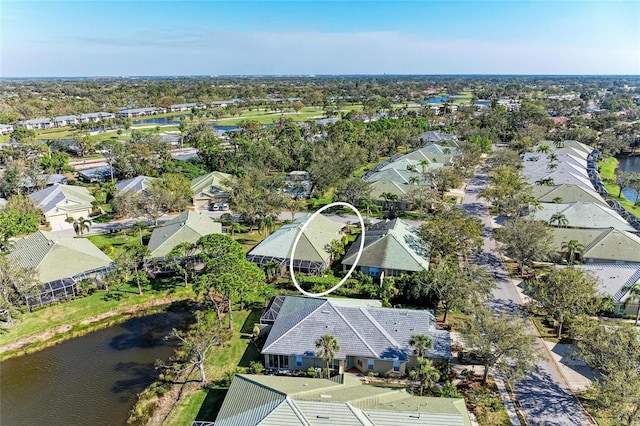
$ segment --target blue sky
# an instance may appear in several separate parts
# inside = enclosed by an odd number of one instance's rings
[[[486,0],[464,1],[254,1],[14,1],[0,0],[0,77],[75,76],[277,74],[640,74],[640,1],[502,1]]]

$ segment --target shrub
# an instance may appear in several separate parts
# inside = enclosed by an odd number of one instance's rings
[[[264,367],[262,363],[257,361],[251,361],[250,363],[250,367],[254,374],[260,374],[264,371]]]
[[[311,378],[316,378],[317,376],[317,374],[314,368],[313,367],[309,367],[307,370],[307,376]]]

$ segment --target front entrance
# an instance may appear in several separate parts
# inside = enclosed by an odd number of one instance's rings
[[[354,357],[350,356],[347,356],[346,361],[346,369],[347,371],[354,367]]]

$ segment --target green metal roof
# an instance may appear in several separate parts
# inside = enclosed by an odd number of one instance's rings
[[[562,202],[566,203],[577,202],[588,202],[597,204],[607,208],[609,207],[603,199],[596,192],[577,185],[565,184],[553,186],[536,185],[532,186],[532,195],[540,202],[552,203],[555,199],[560,198]]]
[[[553,228],[554,245],[559,253],[560,252],[562,243],[572,240],[576,240],[585,246],[585,250],[581,257],[597,259],[614,263],[620,261],[631,263],[640,263],[640,237],[628,232],[616,230],[612,228],[604,229],[582,229],[560,228]]]
[[[6,257],[18,259],[23,267],[31,267],[36,269],[40,280],[44,283],[60,279],[72,277],[83,272],[108,266],[113,261],[87,239],[55,234],[43,231],[39,231],[31,235],[15,241],[12,249]]]
[[[177,245],[184,242],[194,243],[198,241],[202,236],[217,233],[222,233],[222,225],[207,215],[199,212],[188,211],[169,221],[162,226],[155,229],[152,233],[148,246],[152,257],[156,258],[165,256]]]
[[[232,176],[222,172],[215,171],[193,179],[191,183],[191,188],[195,198],[204,196],[207,197],[220,195],[227,192],[229,188],[223,183],[233,178]]]

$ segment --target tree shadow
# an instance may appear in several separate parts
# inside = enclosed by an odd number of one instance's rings
[[[119,325],[123,332],[113,337],[109,343],[110,348],[120,351],[136,348],[152,348],[167,345],[173,345],[173,343],[164,339],[171,331],[174,327],[180,329],[186,327],[192,320],[191,316],[181,312],[164,312],[142,317],[133,318]]]
[[[250,367],[251,361],[262,361],[261,356],[257,347],[253,342],[250,342],[245,351],[241,359],[238,364],[239,367]]]
[[[195,421],[214,421],[220,409],[228,390],[223,388],[212,388],[207,390],[207,394],[203,402],[197,415],[196,416]]]
[[[246,334],[252,334],[253,332],[254,325],[259,322],[262,314],[262,307],[259,308],[255,306],[251,306],[251,311],[241,328],[240,332]]]
[[[127,393],[120,398],[128,401],[131,397],[131,396],[142,390],[158,378],[158,373],[152,364],[141,363],[131,361],[133,362],[123,362],[116,364],[114,369],[117,372],[126,374],[128,378],[119,380],[118,379],[109,391],[116,394]]]

